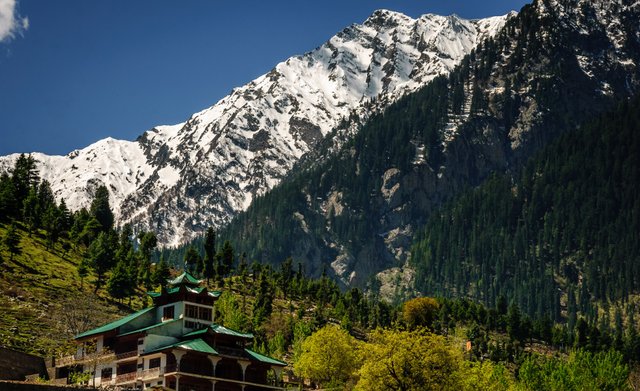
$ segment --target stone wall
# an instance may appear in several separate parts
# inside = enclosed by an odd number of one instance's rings
[[[94,388],[81,388],[70,386],[61,386],[45,384],[4,381],[0,380],[0,390],[5,391],[69,391],[81,389],[84,391],[98,391]]]
[[[47,376],[44,359],[41,357],[17,351],[2,347],[0,347],[0,380],[25,380],[26,376],[36,374],[43,377]],[[1,386],[0,389],[5,390]]]

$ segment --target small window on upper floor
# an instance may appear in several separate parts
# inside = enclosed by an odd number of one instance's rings
[[[175,316],[174,311],[174,306],[168,306],[163,309],[163,315],[162,319],[163,321],[165,320],[174,319]]]

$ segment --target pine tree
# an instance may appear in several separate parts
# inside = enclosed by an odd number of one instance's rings
[[[222,273],[223,277],[227,275],[232,271],[232,267],[234,262],[234,249],[229,241],[225,241],[221,251],[222,255],[221,259]]]
[[[158,285],[162,286],[165,285],[170,276],[170,270],[169,266],[164,257],[161,257],[160,261],[157,265],[152,276],[152,281],[154,285]]]
[[[126,261],[120,260],[116,265],[111,272],[111,274],[107,282],[106,290],[110,296],[120,301],[124,298],[132,295],[134,286],[131,283],[131,279],[128,272]]]
[[[78,276],[80,277],[81,283],[81,287],[80,285],[81,290],[83,289],[83,285],[84,281],[88,274],[88,267],[86,259],[82,259],[80,263],[77,268]]]
[[[38,228],[40,223],[39,218],[39,210],[37,193],[37,189],[33,187],[29,190],[28,194],[24,200],[23,203],[22,213],[23,219],[28,229],[29,235]]]
[[[19,243],[20,245],[20,239],[16,227],[15,223],[12,223],[7,230],[4,237],[3,242],[10,254],[10,260],[13,261],[14,255],[19,254],[20,250]]]
[[[61,216],[59,211],[54,202],[48,206],[42,217],[42,224],[47,233],[47,249],[51,248],[58,240],[62,232]]]
[[[101,231],[97,238],[91,244],[88,249],[86,257],[88,263],[94,270],[97,277],[94,291],[97,292],[102,285],[105,273],[111,268],[115,255],[113,250],[115,246],[111,241],[108,234]]]
[[[14,185],[16,201],[18,205],[22,205],[23,200],[26,198],[31,188],[35,187],[39,183],[39,178],[35,159],[30,155],[21,154],[16,161],[11,178]]]
[[[205,237],[205,245],[204,243],[205,254],[203,271],[203,275],[206,279],[208,284],[210,278],[214,277],[215,271],[214,265],[216,233],[212,227],[208,227]]]
[[[109,194],[106,186],[103,185],[98,187],[94,196],[90,209],[91,214],[99,223],[104,233],[113,227],[114,221],[114,216],[109,203]]]
[[[10,218],[17,218],[17,205],[15,193],[14,185],[10,177],[5,173],[0,174],[0,222],[8,220]]]
[[[199,255],[196,249],[192,246],[190,246],[187,251],[184,258],[184,264],[185,270],[187,270],[192,273],[193,273],[195,268],[199,261],[200,256]]]

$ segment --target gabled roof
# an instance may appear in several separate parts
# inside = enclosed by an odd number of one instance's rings
[[[243,333],[226,327],[221,325],[215,324],[211,324],[210,328],[214,333],[219,334],[229,335],[243,338],[252,339],[255,337],[252,333]]]
[[[220,296],[222,292],[217,290],[211,291],[208,290],[204,287],[195,287],[185,286],[186,290],[192,293],[199,294],[206,290],[206,293],[210,296],[216,298]],[[181,287],[179,285],[174,287],[167,288],[163,291],[167,294],[173,294],[179,292]],[[162,293],[158,292],[147,292],[147,295],[153,298],[162,296]]]
[[[149,352],[145,352],[145,354],[149,354],[153,353],[167,349],[176,348],[195,351],[208,354],[218,355],[219,353],[202,339],[198,338],[192,340],[186,341],[182,341],[168,345],[157,348]]]
[[[156,323],[152,325],[138,329],[124,333],[118,335],[118,337],[134,334],[138,333],[143,332],[167,325],[176,322],[183,320],[181,318],[177,318],[172,320],[159,323]]]
[[[265,363],[273,365],[285,366],[288,365],[287,363],[270,357],[266,356],[245,348],[244,351],[253,359]]]
[[[193,331],[184,335],[184,337],[190,337],[205,334],[210,330],[215,334],[219,334],[232,336],[242,338],[249,339],[253,339],[254,335],[250,333],[243,333],[217,324],[213,324],[208,327],[201,329]]]
[[[199,285],[202,281],[197,279],[189,273],[185,271],[180,275],[174,279],[168,281],[168,284],[173,286],[180,285]]]
[[[114,330],[124,325],[145,314],[150,311],[155,309],[155,307],[149,307],[124,317],[112,322],[91,330],[86,331],[75,336],[74,338],[77,339],[97,334],[99,334]]]

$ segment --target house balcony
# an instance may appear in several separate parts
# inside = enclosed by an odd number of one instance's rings
[[[139,372],[136,371],[127,373],[119,374],[118,374],[115,381],[116,385],[131,383],[136,381],[138,377],[138,373]]]
[[[158,378],[164,375],[165,371],[165,368],[155,367],[157,368],[151,368],[146,370],[138,371],[138,375],[137,379],[140,380],[144,381]]]
[[[133,357],[137,357],[139,353],[138,350],[132,350],[132,351],[117,353],[115,355],[115,360],[118,361],[125,360]]]
[[[86,363],[94,360],[98,360],[102,361],[112,359],[117,359],[117,355],[110,351],[105,351],[101,353],[79,354],[70,355],[59,358],[55,360],[55,367],[61,367]]]
[[[190,378],[235,384],[242,386],[250,386],[260,388],[266,390],[285,390],[284,387],[274,384],[257,383],[249,381],[224,377],[212,376],[209,374],[200,373],[200,371],[189,369],[180,369],[175,365],[168,365],[161,370],[161,371],[165,379],[169,377],[181,377],[181,382],[186,378]]]

